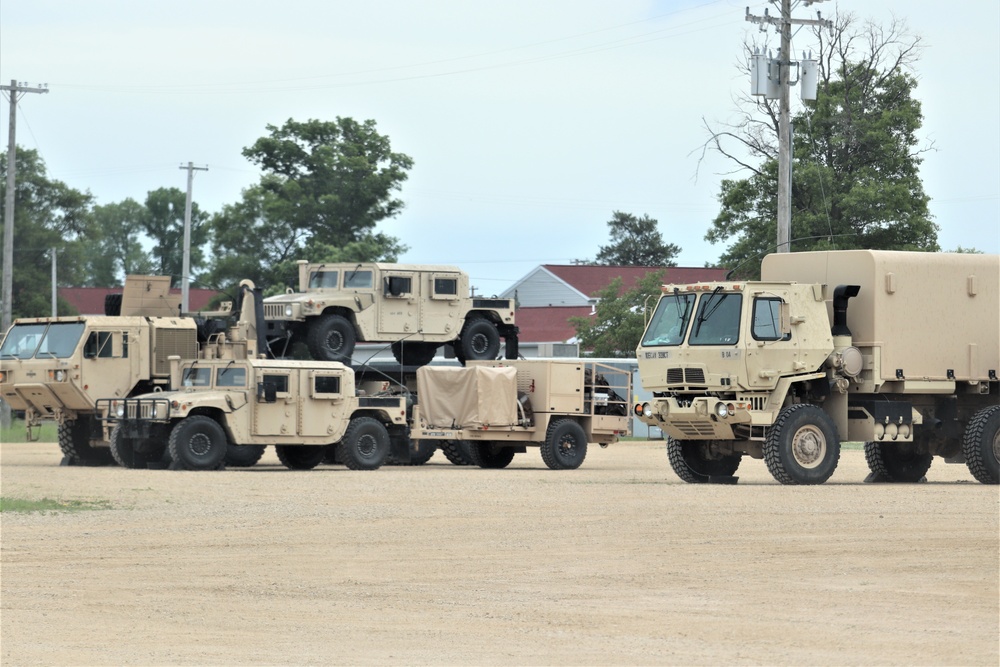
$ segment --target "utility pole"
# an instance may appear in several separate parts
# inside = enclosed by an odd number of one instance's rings
[[[57,248],[53,247],[51,250],[51,302],[52,316],[53,318],[58,317],[57,306]]]
[[[0,86],[0,90],[9,91],[10,95],[9,138],[7,156],[7,172],[4,223],[5,221],[4,237],[2,287],[3,294],[2,329],[5,333],[12,323],[12,294],[14,219],[16,160],[16,107],[19,94],[28,93],[49,93],[47,86],[33,87],[18,84],[17,80],[12,80],[10,86]]]
[[[766,9],[763,17],[751,15],[747,7],[746,20],[761,25],[761,30],[766,30],[766,25],[775,25],[780,33],[780,49],[777,62],[769,63],[767,77],[771,76],[771,64],[777,65],[778,73],[779,126],[777,216],[777,252],[790,252],[792,143],[791,136],[790,107],[790,74],[792,66],[799,67],[800,63],[791,59],[791,25],[808,25],[832,28],[832,21],[822,19],[821,14],[817,11],[817,19],[791,19],[791,0],[780,0],[780,14],[779,18],[771,17]],[[807,6],[824,0],[803,0]],[[765,76],[762,72],[756,72],[751,76],[758,77]],[[753,94],[766,94],[755,89]],[[794,83],[798,82],[802,78],[801,73]],[[776,4],[779,0],[771,0]]]
[[[188,173],[187,182],[187,191],[184,222],[183,239],[182,277],[181,292],[182,296],[181,313],[190,313],[189,304],[190,260],[190,243],[191,227],[193,174],[195,170],[201,170],[208,171],[208,167],[195,167],[192,162],[188,162],[186,166],[181,164],[180,169],[186,169]]]

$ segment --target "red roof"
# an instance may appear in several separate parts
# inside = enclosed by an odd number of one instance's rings
[[[516,312],[516,324],[519,329],[518,341],[527,342],[565,342],[576,336],[575,327],[568,321],[570,317],[590,317],[593,311],[589,305],[581,307],[521,307]]]
[[[637,282],[649,273],[664,270],[664,267],[587,265],[542,265],[545,269],[587,296],[594,296],[609,285],[614,278],[622,277],[622,291],[626,291],[634,287]],[[664,284],[677,283],[691,283],[701,281],[719,281],[724,280],[728,269],[716,268],[676,267],[665,267]]]
[[[122,293],[122,287],[107,288],[89,287],[60,287],[57,294],[82,315],[103,315],[106,294]],[[221,293],[214,290],[199,288],[189,288],[189,305],[192,312],[206,309],[211,300]],[[180,288],[171,289],[171,294],[180,295]]]

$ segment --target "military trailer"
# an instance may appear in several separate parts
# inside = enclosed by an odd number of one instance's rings
[[[122,397],[148,392],[169,382],[169,356],[174,355],[195,359],[198,354],[198,325],[194,319],[179,316],[179,297],[169,296],[169,276],[129,276],[123,294],[114,295],[112,310],[122,315],[23,318],[16,320],[7,333],[0,348],[0,396],[15,410],[24,410],[29,439],[36,439],[34,431],[44,419],[56,420],[64,465],[99,465],[113,462],[107,444],[103,441],[95,407],[98,397]]]
[[[732,479],[743,457],[763,458],[773,477],[783,484],[820,484],[831,477],[839,460],[841,440],[864,442],[866,459],[875,479],[911,483],[923,478],[935,456],[966,465],[978,481],[994,485],[1000,481],[1000,256],[851,250],[768,255],[762,263],[761,281],[665,285],[637,350],[641,382],[654,398],[633,408],[642,421],[665,432],[670,464],[681,479],[692,483]]]
[[[631,373],[603,364],[578,360],[512,360],[471,362],[464,368],[425,366],[417,370],[417,404],[413,407],[410,437],[415,441],[439,440],[446,453],[464,443],[463,451],[475,465],[485,468],[503,468],[511,463],[515,454],[526,452],[528,446],[539,447],[543,461],[551,469],[576,469],[584,462],[589,442],[604,447],[630,432]]]
[[[517,358],[517,328],[514,322],[515,301],[508,299],[469,297],[469,276],[455,267],[377,263],[345,264],[313,264],[299,261],[299,291],[265,298],[264,309],[269,344],[276,355],[285,356],[296,341],[305,343],[313,359],[349,363],[357,341],[388,342],[397,361],[402,364],[421,365],[429,363],[441,345],[450,345],[459,361],[497,359],[501,337],[506,341],[506,358]]]

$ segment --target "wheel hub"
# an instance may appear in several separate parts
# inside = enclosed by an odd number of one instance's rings
[[[209,453],[211,446],[211,440],[204,434],[196,434],[189,440],[189,448],[192,453],[198,456],[204,456]]]
[[[364,456],[371,456],[374,452],[376,448],[376,441],[374,437],[365,435],[358,439],[358,451]]]
[[[792,443],[792,453],[797,463],[805,468],[816,468],[826,456],[826,440],[822,432],[814,426],[805,426],[796,433]]]
[[[472,348],[477,355],[485,353],[488,348],[488,340],[486,336],[482,334],[477,334],[472,338],[471,345]]]
[[[1000,462],[1000,429],[994,435],[992,446],[993,454],[996,460]]]

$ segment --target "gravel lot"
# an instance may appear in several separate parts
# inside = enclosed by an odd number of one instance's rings
[[[687,485],[672,474],[661,443],[629,442],[592,450],[579,471],[549,471],[533,449],[502,471],[452,466],[439,451],[424,467],[355,472],[327,465],[305,473],[285,470],[270,450],[256,468],[203,473],[92,468],[60,468],[56,444],[0,444],[0,480],[4,497],[109,500],[112,509],[69,513],[3,514],[0,541],[0,661],[4,665],[102,665],[551,664],[998,665],[1000,659],[1000,492],[976,483],[964,466],[934,462],[925,485],[862,485],[867,469],[861,451],[845,451],[831,482],[819,487],[786,487],[773,482],[762,461],[745,460],[736,486]]]

